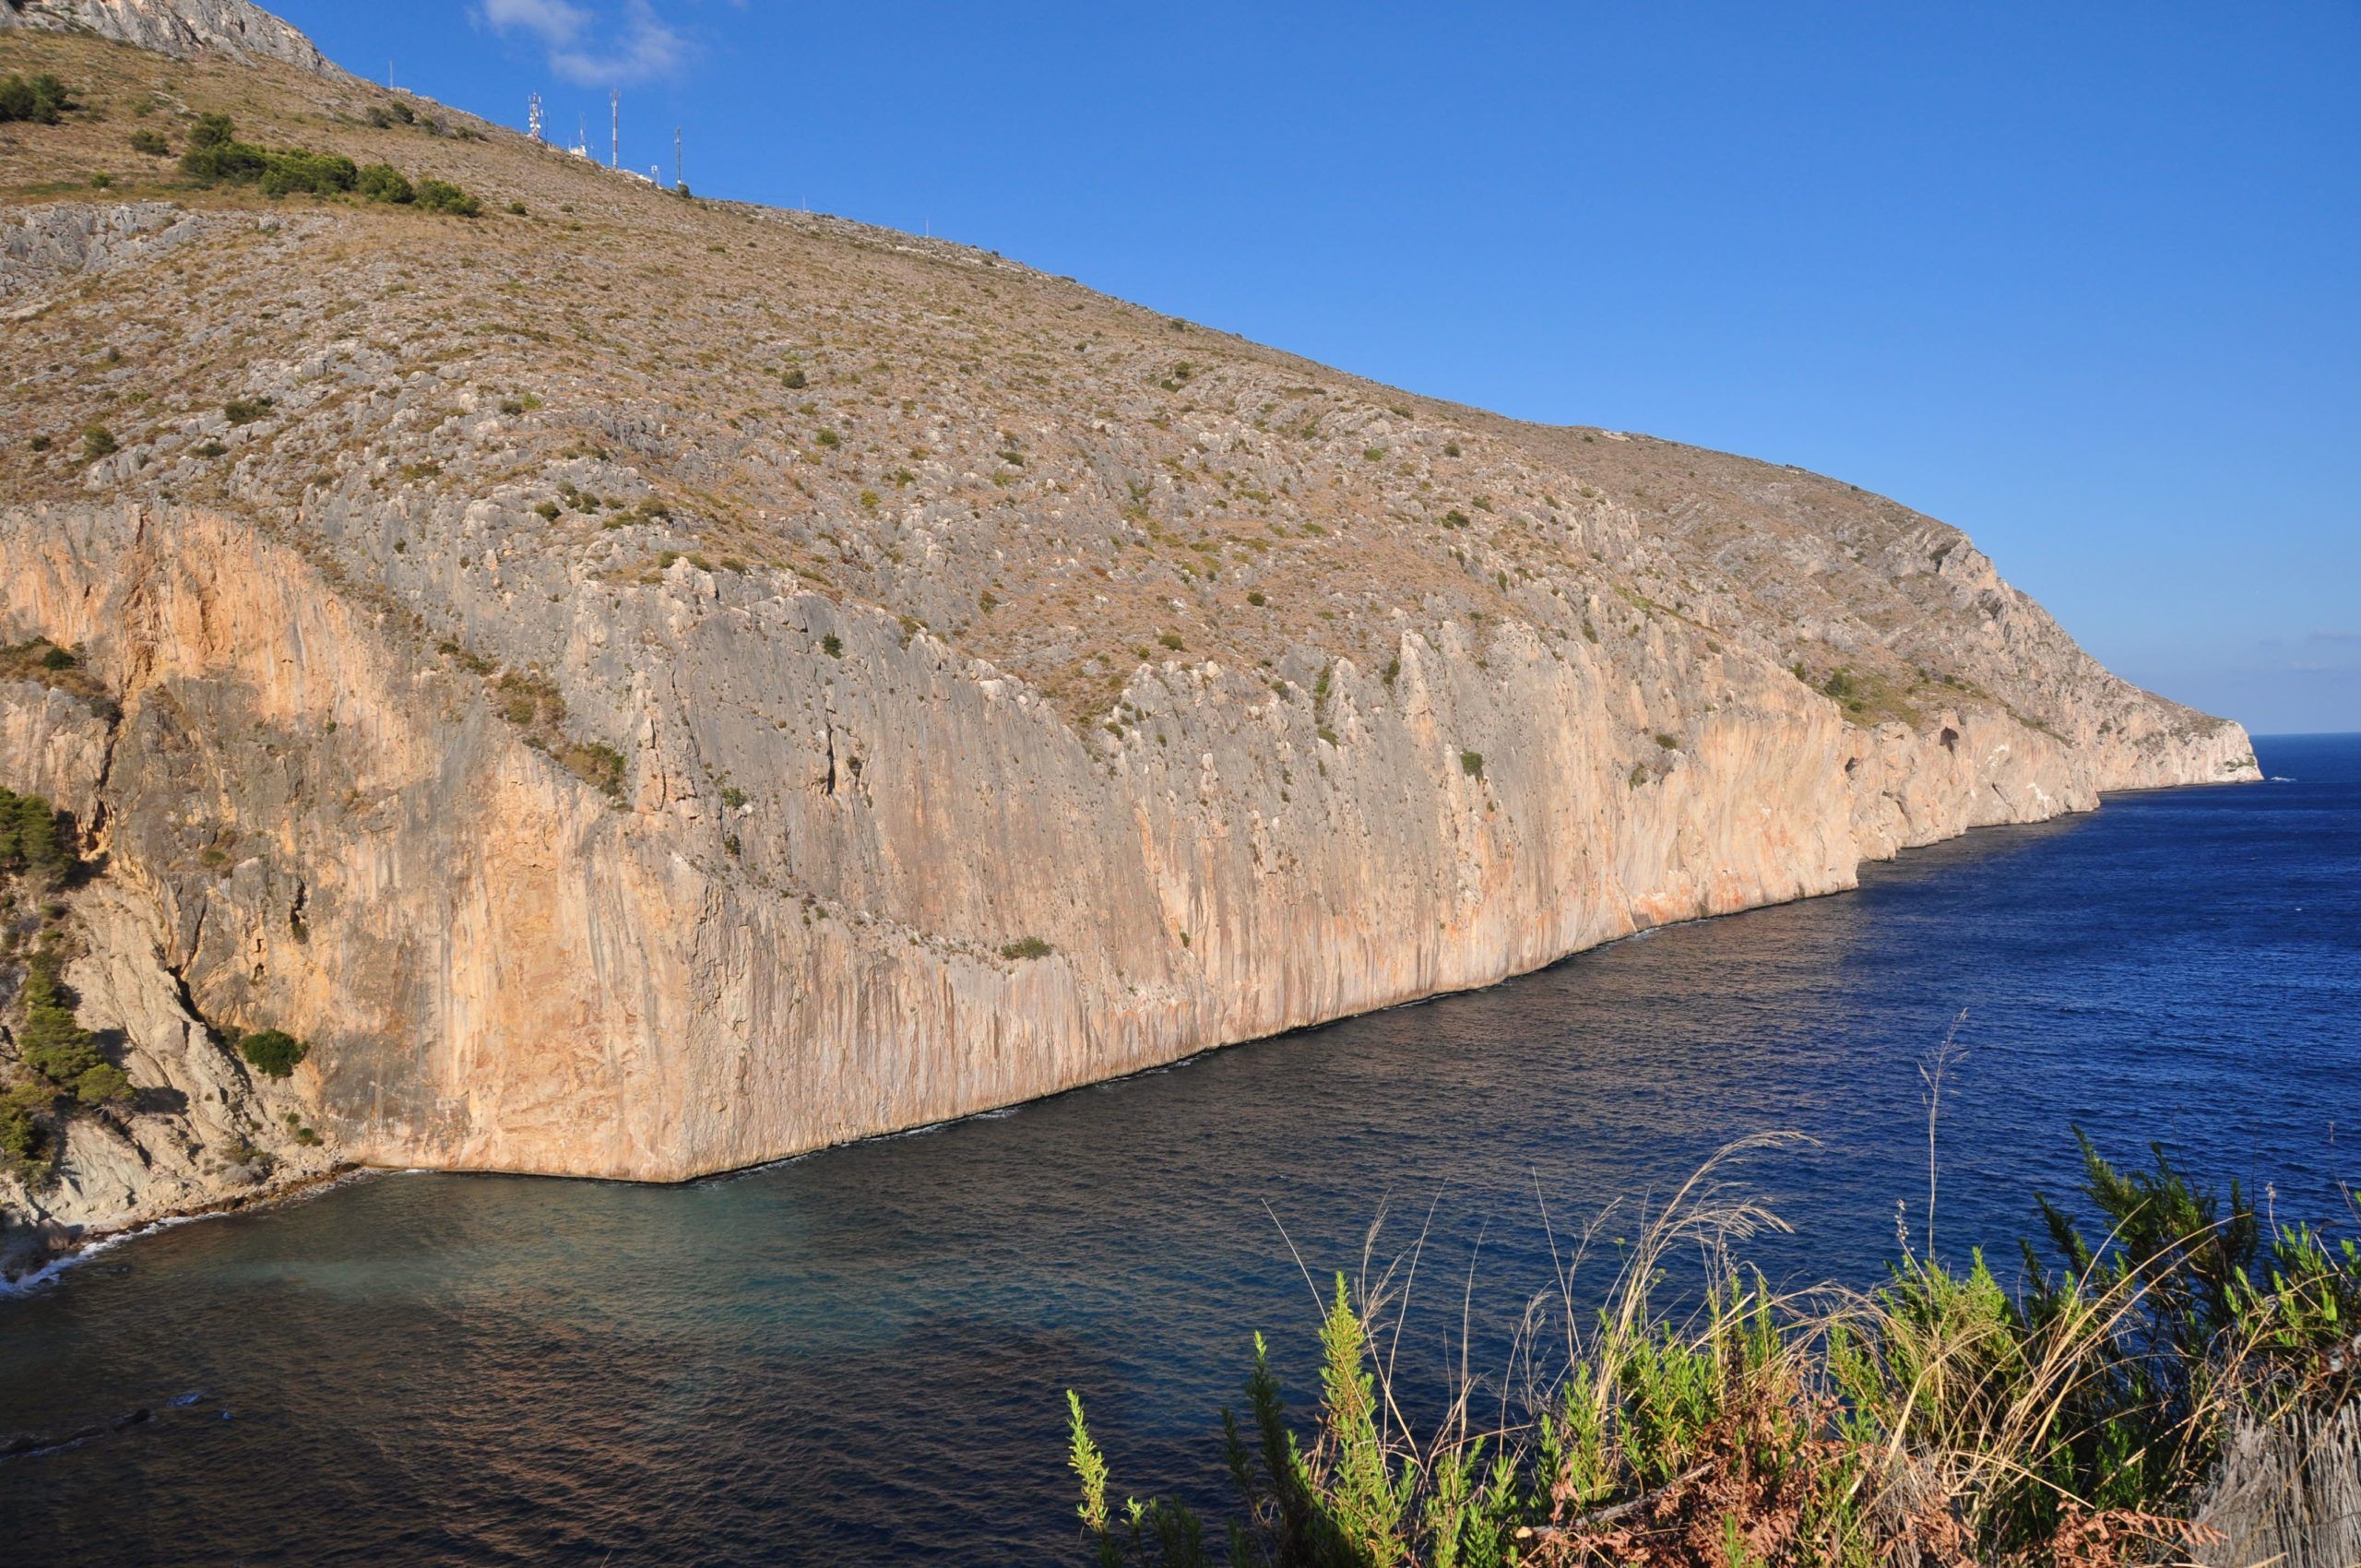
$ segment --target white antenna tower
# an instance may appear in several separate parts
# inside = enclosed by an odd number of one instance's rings
[[[682,172],[682,133],[681,128],[676,126],[675,140],[675,183],[676,188],[683,184]]]
[[[620,169],[620,89],[611,89],[611,167]]]
[[[528,100],[528,136],[538,142],[545,142],[545,125],[543,107],[540,96],[538,92],[532,92]]]

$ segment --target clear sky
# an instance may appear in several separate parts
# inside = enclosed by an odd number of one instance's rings
[[[624,161],[670,172],[676,125],[698,193],[819,209],[983,245],[1116,294],[1397,385],[1538,421],[1625,427],[1839,475],[1961,526],[2106,662],[2139,683],[2270,731],[2361,727],[2361,4],[1642,4],[1038,3],[732,0],[266,0],[350,67],[516,125],[536,89],[564,140],[584,117],[603,149],[609,85],[624,90]]]

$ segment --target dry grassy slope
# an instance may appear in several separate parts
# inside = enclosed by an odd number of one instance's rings
[[[226,230],[164,266],[104,274],[22,327],[17,398],[56,440],[47,460],[10,466],[10,499],[78,490],[149,493],[289,516],[329,503],[492,494],[533,505],[569,482],[607,501],[663,500],[674,526],[608,529],[575,514],[518,542],[630,574],[669,549],[797,570],[810,582],[906,614],[1041,688],[1072,718],[1102,721],[1143,648],[1176,634],[1191,655],[1252,666],[1301,644],[1382,666],[1403,612],[1414,625],[1515,615],[1565,635],[1675,613],[1821,677],[1842,665],[1879,678],[1871,713],[1916,715],[1949,673],[2055,727],[2057,692],[1973,637],[1986,604],[1961,604],[1934,566],[1966,542],[1943,525],[1819,476],[1640,438],[1529,427],[1371,385],[964,249],[819,218],[671,198],[462,116],[422,106],[481,142],[350,124],[392,96],[360,83],[208,58],[193,65],[84,42],[16,37],[10,56],[94,84],[104,121],[7,132],[6,184],[23,197],[62,199],[94,169],[116,175],[110,197],[167,199],[222,217]],[[480,222],[175,189],[171,163],[129,152],[126,134],[219,107],[252,139],[321,147],[466,183],[496,209]],[[77,434],[93,421],[119,427],[127,455],[84,479]],[[273,418],[225,433],[224,401],[275,395]],[[2044,666],[2079,657],[2060,634],[2031,647]],[[528,393],[544,407],[500,417],[497,401]],[[221,460],[191,456],[208,439],[231,445]],[[278,232],[229,221],[259,210]]]
[[[217,1022],[291,1021],[331,1042],[296,1081],[341,1149],[364,1158],[679,1175],[1015,1099],[1216,1043],[1511,972],[1648,922],[1849,885],[1857,860],[1976,826],[2091,805],[2097,789],[2251,776],[2243,734],[2110,677],[1950,528],[1819,476],[1612,432],[1537,428],[1374,386],[971,250],[817,217],[678,198],[426,103],[440,126],[368,125],[394,97],[351,78],[10,31],[0,70],[54,69],[91,108],[58,127],[0,126],[0,315],[7,318],[0,634],[80,643],[123,701],[102,790],[116,858],[144,880],[174,977]],[[190,189],[127,138],[227,111],[245,139],[326,148],[462,183],[485,199],[483,219]],[[1041,962],[999,953],[1025,934],[1056,949]],[[81,434],[96,424],[121,450],[87,461]]]

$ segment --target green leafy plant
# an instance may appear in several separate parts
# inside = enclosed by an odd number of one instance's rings
[[[415,205],[422,210],[469,219],[480,217],[482,210],[480,200],[458,185],[431,178],[421,178],[415,186]]]
[[[46,72],[28,77],[12,74],[0,79],[0,122],[27,122],[43,125],[57,125],[65,114],[80,107],[59,78]]]
[[[2118,1171],[2085,1142],[2082,1197],[2106,1227],[2094,1244],[2059,1206],[2035,1200],[2059,1269],[2028,1259],[2030,1284],[2012,1296],[1976,1254],[1961,1269],[1905,1249],[1879,1290],[1781,1293],[1741,1265],[1710,1265],[1696,1311],[1658,1308],[1669,1262],[1681,1253],[1726,1258],[1731,1244],[1779,1224],[1761,1205],[1730,1194],[1715,1174],[1728,1158],[1786,1140],[1761,1137],[1726,1149],[1624,1243],[1605,1304],[1584,1314],[1563,1271],[1554,1309],[1566,1328],[1561,1367],[1494,1425],[1471,1420],[1472,1381],[1459,1380],[1428,1434],[1415,1436],[1370,1325],[1397,1338],[1407,1299],[1400,1258],[1356,1294],[1339,1275],[1319,1328],[1321,1406],[1308,1433],[1291,1423],[1260,1334],[1245,1384],[1246,1419],[1224,1412],[1225,1451],[1239,1506],[1229,1524],[1228,1562],[1294,1568],[1611,1562],[1650,1568],[1872,1568],[1875,1564],[1999,1563],[2078,1568],[2184,1559],[2200,1538],[2192,1521],[2234,1426],[2302,1444],[2319,1417],[2361,1396],[2355,1329],[2361,1304],[2361,1247],[2294,1227],[2267,1231],[2234,1186],[2225,1199],[2197,1189],[2158,1152],[2152,1170]],[[1083,1486],[1082,1525],[1102,1565],[1204,1563],[1202,1524],[1178,1504],[1131,1502],[1119,1518],[1107,1506],[1111,1468],[1069,1390],[1069,1464]],[[2332,1464],[2315,1479],[2323,1509],[2340,1484]]]
[[[240,1054],[258,1072],[274,1079],[287,1079],[310,1052],[308,1045],[281,1029],[268,1028],[246,1034],[239,1042]]]

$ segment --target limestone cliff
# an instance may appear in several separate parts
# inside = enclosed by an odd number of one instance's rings
[[[79,32],[184,58],[206,50],[224,51],[242,57],[274,59],[307,70],[327,74],[335,69],[300,30],[246,0],[0,0],[0,28],[21,27]]]
[[[64,1120],[55,1178],[6,1201],[54,1223],[113,1225],[354,1161],[676,1179],[1003,1104],[1232,1042],[1519,972],[1646,925],[1852,886],[1859,862],[1977,826],[2091,808],[2102,790],[2254,778],[2245,734],[2109,676],[1952,529],[1818,476],[1612,432],[1538,429],[1370,385],[964,249],[823,219],[686,200],[457,117],[430,132],[388,114],[366,84],[209,54],[178,62],[70,38],[27,56],[102,101],[167,84],[193,113],[237,96],[242,131],[464,182],[490,209],[481,220],[178,185],[168,165],[119,201],[18,199],[0,219],[0,299],[15,319],[6,429],[41,433],[42,450],[0,469],[0,641],[74,650],[76,679],[0,681],[0,782],[74,812],[100,872],[65,896],[85,1023],[113,1032],[142,1100]],[[15,132],[10,183],[89,165],[100,126]],[[313,1042],[291,1080],[255,1079],[223,1041],[269,1025]]]

